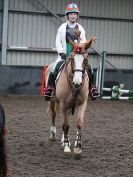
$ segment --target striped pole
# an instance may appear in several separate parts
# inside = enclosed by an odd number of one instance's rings
[[[103,96],[102,99],[111,100],[133,100],[133,97],[115,97],[107,96]]]
[[[126,93],[130,95],[133,95],[133,90],[129,90],[119,89],[107,88],[103,88],[103,91],[111,91],[115,93]]]

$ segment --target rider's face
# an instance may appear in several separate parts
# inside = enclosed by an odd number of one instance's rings
[[[79,15],[76,13],[69,13],[68,16],[69,21],[72,23],[76,22],[78,18]]]

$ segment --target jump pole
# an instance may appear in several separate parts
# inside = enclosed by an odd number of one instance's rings
[[[111,100],[133,100],[133,96],[131,97],[115,97],[107,96],[103,96],[102,99]]]
[[[115,93],[126,93],[130,95],[133,95],[133,90],[128,90],[120,89],[106,88],[101,89],[104,91],[111,91]]]

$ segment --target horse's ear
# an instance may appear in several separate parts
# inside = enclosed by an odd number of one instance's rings
[[[68,39],[67,37],[68,41],[72,46],[74,49],[76,47],[76,43],[74,42],[68,37]]]
[[[90,47],[92,43],[92,39],[88,40],[84,43],[84,47],[86,51],[89,47]]]
[[[90,40],[87,40],[84,44],[84,48],[87,50],[92,44],[94,42],[98,39],[97,38],[96,36],[92,36]]]

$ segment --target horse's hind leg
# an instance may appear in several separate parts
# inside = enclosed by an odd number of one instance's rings
[[[50,111],[49,110],[52,120],[52,124],[50,128],[50,137],[51,141],[55,141],[56,139],[56,132],[55,121],[56,115],[55,106],[55,102],[54,101],[50,101],[50,103],[49,107]]]

